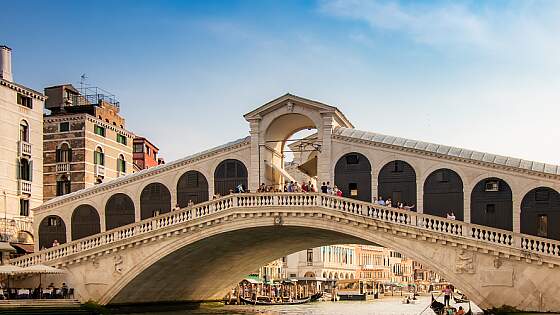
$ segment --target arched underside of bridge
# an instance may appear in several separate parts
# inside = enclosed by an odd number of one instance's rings
[[[229,213],[226,220],[213,219],[214,224],[194,224],[197,228],[161,239],[156,237],[141,246],[123,247],[122,255],[126,258],[122,270],[102,287],[89,286],[86,282],[82,289],[101,304],[111,304],[174,301],[200,301],[220,299],[242,278],[272,260],[303,249],[325,245],[350,243],[377,244],[394,249],[434,270],[467,294],[475,303],[484,308],[507,305],[530,311],[546,311],[557,310],[560,299],[555,293],[560,290],[559,281],[550,281],[558,272],[543,265],[526,263],[522,260],[502,258],[496,268],[496,253],[464,247],[450,239],[446,240],[418,234],[412,230],[396,230],[390,226],[368,222],[362,218],[321,216],[316,213],[284,213],[280,226],[270,212],[259,215],[242,215]],[[99,257],[110,262],[101,264],[106,268],[112,268],[116,257],[110,254]],[[80,268],[70,272],[73,278],[83,277],[87,270]]]

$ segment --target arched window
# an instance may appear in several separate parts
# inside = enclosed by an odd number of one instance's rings
[[[231,192],[235,192],[240,184],[246,189],[247,187],[247,179],[248,173],[246,168],[244,164],[238,160],[232,159],[228,159],[221,162],[216,169],[214,175],[215,189],[215,193],[222,195],[227,195]]]
[[[343,196],[368,202],[371,202],[371,165],[367,157],[359,153],[347,153],[337,161],[335,168],[335,184],[341,191],[342,189]]]
[[[19,175],[19,179],[28,181],[32,181],[33,166],[33,162],[25,158],[22,158],[18,160],[19,164],[18,169]]]
[[[72,150],[69,144],[67,143],[62,143],[56,151],[56,161],[57,163],[66,162],[71,162],[72,160]]]
[[[557,228],[560,226],[560,194],[555,190],[548,187],[539,187],[528,192],[524,197],[521,204],[521,233],[533,235],[546,238],[560,240],[560,229]]]
[[[56,194],[57,196],[61,196],[67,194],[71,192],[71,182],[69,176],[63,175],[57,179],[56,186]]]
[[[207,180],[203,174],[197,171],[188,171],[181,176],[178,181],[177,186],[177,203],[181,208],[186,207],[191,200],[194,204],[210,200],[208,199],[208,184]]]
[[[29,127],[28,123],[24,120],[23,119],[20,123],[20,131],[19,140],[23,142],[29,142]]]
[[[128,195],[121,193],[117,193],[110,198],[107,202],[105,209],[105,216],[106,230],[112,229],[132,223],[135,221],[135,209],[134,204],[132,200]]]
[[[95,151],[94,152],[94,164],[100,165],[104,165],[104,155],[103,151],[101,147],[97,147]]]
[[[51,215],[44,218],[41,222],[39,226],[39,247],[40,249],[53,247],[57,244],[62,244],[66,243],[66,229],[64,221],[60,217],[55,215]]]
[[[486,178],[475,185],[471,194],[471,223],[512,231],[513,221],[513,215],[512,192],[510,187],[504,180],[497,178]]]
[[[166,186],[160,183],[151,183],[145,187],[142,191],[140,199],[141,205],[141,219],[145,219],[161,214],[166,213],[171,211],[171,195],[169,191]]]
[[[120,154],[117,160],[117,171],[119,172],[126,173],[126,161],[123,155],[121,154]]]
[[[392,161],[386,164],[381,170],[378,177],[378,195],[385,200],[391,197],[392,205],[401,202],[410,206],[416,205],[416,174],[411,165],[404,161],[396,160],[397,161]]]
[[[426,179],[424,184],[423,211],[424,213],[444,217],[450,212],[454,214],[457,220],[463,220],[464,216],[463,212],[464,204],[463,182],[460,176],[452,170],[448,169],[438,169],[430,174]]]
[[[100,233],[100,218],[98,213],[96,209],[89,205],[79,205],[73,212],[71,220],[71,228],[72,240],[75,240],[87,237],[95,234]]]

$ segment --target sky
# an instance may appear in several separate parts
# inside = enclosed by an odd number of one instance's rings
[[[8,1],[2,5],[4,12],[0,21],[0,43],[12,47],[14,81],[40,91],[46,86],[69,83],[79,86],[80,75],[86,73],[88,84],[101,87],[114,93],[120,101],[127,129],[151,139],[168,162],[248,135],[249,127],[242,115],[287,92],[339,107],[358,129],[560,165],[559,124],[560,102],[560,1],[400,1],[396,0],[244,1],[164,1],[122,0],[115,1]]]

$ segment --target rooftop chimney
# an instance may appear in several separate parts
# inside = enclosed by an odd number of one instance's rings
[[[11,48],[8,47],[3,45],[0,45],[0,78],[1,78],[7,81],[13,81],[12,71],[11,56]]]

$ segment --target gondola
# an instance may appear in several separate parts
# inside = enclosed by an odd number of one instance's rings
[[[442,314],[442,312],[444,309],[445,305],[434,298],[433,294],[430,296],[432,297],[430,307],[436,314]]]
[[[289,301],[275,302],[271,301],[267,296],[266,299],[260,299],[254,300],[247,298],[243,297],[239,297],[242,302],[249,305],[295,305],[307,303],[311,301],[311,297],[308,297],[304,299],[301,299]]]
[[[463,295],[459,298],[458,298],[454,296],[455,303],[468,303],[470,300],[464,297],[466,296]]]
[[[323,292],[318,292],[314,294],[310,297],[310,301],[313,302],[318,300],[323,296]]]

